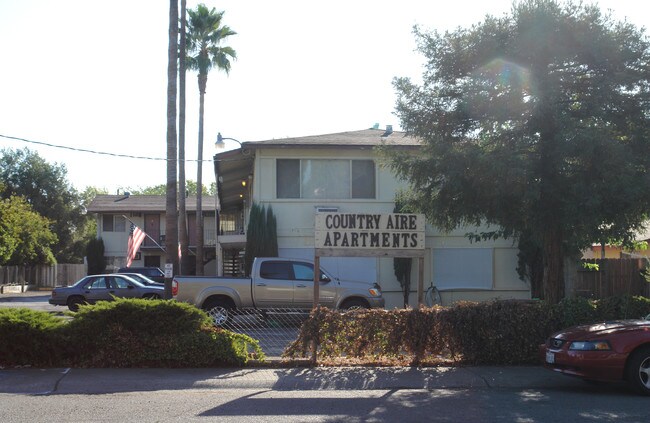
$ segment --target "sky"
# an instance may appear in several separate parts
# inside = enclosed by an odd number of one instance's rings
[[[115,193],[119,188],[137,189],[166,183],[166,165],[163,159],[166,155],[166,107],[169,1],[160,0],[0,0],[0,149],[32,149],[49,162],[65,165],[70,183],[81,192],[89,186]],[[442,32],[479,23],[487,14],[500,16],[511,11],[511,0],[398,0],[228,0],[216,1],[206,0],[202,3],[225,12],[222,22],[238,33],[224,42],[238,52],[229,74],[214,70],[209,74],[205,99],[204,160],[213,157],[217,133],[243,142],[361,130],[377,124],[401,128],[394,112],[396,97],[392,82],[395,77],[410,77],[417,80],[422,73],[423,58],[416,50],[413,25]],[[197,180],[198,110],[199,100],[196,73],[187,74],[186,178]],[[621,20],[627,20],[640,27],[650,27],[650,5],[638,0],[603,0],[595,2]],[[204,162],[203,180],[206,185],[215,180],[210,162]],[[199,1],[186,1],[189,9],[195,8]],[[227,141],[229,149],[239,147],[235,142]],[[144,158],[117,157],[113,155],[135,156]],[[98,154],[79,150],[113,154]]]

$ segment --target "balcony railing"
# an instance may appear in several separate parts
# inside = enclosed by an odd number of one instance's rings
[[[220,230],[219,235],[245,235],[245,223],[243,217],[239,214],[220,214]]]
[[[204,246],[215,246],[217,241],[216,230],[214,229],[204,229]],[[150,239],[146,238],[141,247],[158,248]],[[189,234],[189,245],[195,248],[196,244],[196,237],[194,233]],[[157,241],[161,247],[165,248],[165,235],[160,235]]]

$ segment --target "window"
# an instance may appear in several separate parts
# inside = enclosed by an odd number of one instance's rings
[[[276,163],[276,192],[277,198],[331,199],[339,199],[362,198],[372,199],[376,197],[375,179],[375,163],[371,160],[324,159],[278,159]]]
[[[102,227],[104,232],[126,232],[126,221],[124,217],[120,215],[103,214],[102,217]]]
[[[304,264],[294,263],[293,268],[296,280],[313,281],[314,274],[313,271],[313,266]]]
[[[489,248],[433,248],[433,282],[440,289],[492,289],[493,285],[493,249]]]
[[[300,160],[285,160],[279,159],[276,164],[277,166],[277,198],[300,198]]]
[[[260,276],[265,279],[292,280],[292,277],[290,263],[286,262],[268,261],[262,263],[260,271]]]
[[[262,263],[260,270],[260,276],[265,279],[290,280],[313,281],[314,274],[313,271],[313,265],[308,263],[297,263],[278,261],[267,261]],[[329,278],[321,271],[321,281],[329,281]]]
[[[114,277],[110,278],[110,287],[113,289],[128,289],[130,285],[125,279],[117,277]]]
[[[87,284],[85,288],[88,289],[105,289],[107,288],[106,281],[104,277],[97,277],[99,278],[95,278]]]
[[[352,172],[351,179],[352,198],[366,198],[370,199],[375,198],[375,169],[374,162],[370,160],[353,160],[351,168]]]

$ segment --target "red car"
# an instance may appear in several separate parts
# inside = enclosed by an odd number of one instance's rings
[[[545,344],[541,346],[545,366],[550,369],[568,375],[576,376],[589,381],[626,381],[639,392],[646,395],[650,395],[650,320],[624,320],[579,326],[563,330],[551,335]]]

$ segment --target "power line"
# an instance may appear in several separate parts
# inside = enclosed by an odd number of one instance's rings
[[[22,138],[9,136],[0,134],[0,137],[8,139],[20,141],[28,143],[46,146],[56,148],[69,150],[73,151],[80,152],[124,158],[137,159],[151,160],[158,161],[167,161],[168,159],[164,158],[150,157],[106,152],[66,146],[57,145],[49,143],[38,141],[30,140]],[[184,161],[198,162],[198,159],[187,159]],[[204,159],[203,162],[212,162],[212,159]]]

